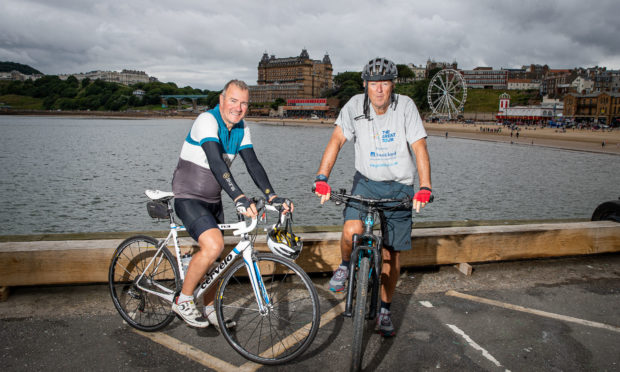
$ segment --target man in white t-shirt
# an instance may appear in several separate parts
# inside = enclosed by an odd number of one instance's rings
[[[353,96],[342,109],[336,121],[336,126],[324,152],[317,174],[314,189],[322,204],[330,198],[331,188],[327,182],[340,150],[346,141],[354,141],[356,173],[353,182],[352,194],[373,198],[402,198],[406,196],[413,198],[413,207],[417,212],[432,200],[430,161],[426,144],[427,135],[414,102],[409,97],[392,93],[398,69],[394,63],[384,58],[375,58],[366,64],[362,73],[366,93]],[[395,336],[395,331],[391,319],[390,306],[400,272],[399,252],[411,249],[412,210],[385,212],[386,228],[383,234],[381,280],[381,308],[377,320],[378,330],[385,337]],[[348,205],[344,211],[344,223],[340,246],[342,261],[330,281],[330,290],[338,292],[343,291],[349,275],[353,234],[363,234],[363,225],[358,210]],[[416,177],[416,167],[420,190],[414,194],[414,181]]]

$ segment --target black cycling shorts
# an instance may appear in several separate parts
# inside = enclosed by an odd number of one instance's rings
[[[222,202],[216,203],[209,203],[198,199],[182,198],[175,198],[174,205],[175,213],[181,220],[190,236],[197,241],[199,236],[204,232],[213,228],[218,228],[218,224],[224,223],[224,214]]]

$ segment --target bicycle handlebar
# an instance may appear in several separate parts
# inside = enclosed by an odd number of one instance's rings
[[[412,207],[412,201],[410,197],[406,196],[403,198],[398,199],[394,198],[369,198],[359,195],[347,194],[346,190],[342,189],[332,193],[330,198],[338,205],[353,200],[380,210],[392,210],[402,208],[407,208],[408,209]],[[386,205],[384,204],[397,203],[396,205]]]
[[[256,205],[257,213],[258,211],[257,217],[252,217],[250,224],[247,224],[246,220],[242,220],[234,224],[218,224],[219,228],[223,230],[235,230],[232,234],[236,236],[251,232],[255,229],[258,222],[258,218],[262,215],[263,209],[279,213],[279,219],[282,219],[283,211],[281,203],[274,203],[270,204],[266,203],[264,198],[260,197],[254,197],[250,200]],[[246,217],[238,210],[237,212],[240,217]]]

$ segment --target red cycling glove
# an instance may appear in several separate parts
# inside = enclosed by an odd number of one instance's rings
[[[430,189],[424,188],[422,189],[421,189],[414,195],[413,200],[422,202],[423,203],[429,203],[432,194]]]
[[[313,188],[313,192],[314,191],[321,195],[326,195],[330,193],[331,193],[331,188],[327,182],[325,181],[315,181]]]

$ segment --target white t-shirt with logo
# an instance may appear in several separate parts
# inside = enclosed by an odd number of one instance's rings
[[[375,181],[395,181],[412,186],[415,178],[416,166],[410,145],[421,139],[427,137],[421,118],[413,100],[407,96],[396,94],[396,106],[392,103],[385,114],[377,116],[371,104],[369,110],[370,117],[368,121],[363,115],[364,94],[360,94],[351,98],[342,109],[335,123],[341,127],[347,140],[354,142],[355,154],[355,168],[364,176]]]

